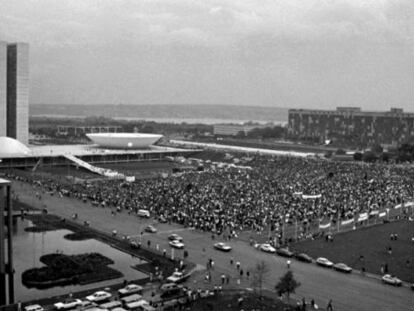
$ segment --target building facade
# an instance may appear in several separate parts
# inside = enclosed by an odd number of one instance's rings
[[[7,43],[0,41],[0,136],[7,136]]]
[[[402,143],[414,140],[414,113],[405,113],[402,109],[392,108],[388,111],[382,112],[377,112],[363,111],[358,107],[338,107],[337,110],[319,110],[293,109],[289,110],[288,129],[289,138],[304,139],[315,141],[322,143],[328,140],[336,141],[363,147],[371,146],[377,144],[396,146]]]
[[[16,43],[7,45],[7,136],[17,139],[24,144],[28,144],[28,121],[29,89],[29,57],[28,59],[29,47],[27,43]]]

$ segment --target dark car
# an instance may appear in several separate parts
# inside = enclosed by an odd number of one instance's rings
[[[346,273],[350,273],[352,272],[352,268],[343,263],[338,263],[333,266],[333,269],[337,271]]]
[[[286,248],[280,248],[276,250],[276,253],[281,256],[286,257],[291,257],[295,254],[294,253]]]
[[[295,254],[295,258],[300,261],[310,263],[314,262],[313,261],[313,260],[310,256],[305,253],[297,253],[299,254]]]

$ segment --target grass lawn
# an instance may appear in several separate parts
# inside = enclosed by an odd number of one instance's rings
[[[408,282],[414,283],[414,244],[411,239],[414,237],[414,221],[404,220],[356,230],[335,235],[333,242],[328,242],[323,238],[316,240],[309,240],[296,243],[291,246],[291,249],[300,252],[304,252],[315,258],[324,256],[335,263],[343,262],[352,267],[359,270],[365,267],[366,271],[372,273],[381,274],[381,265],[388,264],[388,272],[395,275],[401,279]],[[398,240],[390,240],[390,234],[398,234]],[[390,246],[393,249],[390,255],[387,250]],[[362,254],[364,260],[359,260]]]

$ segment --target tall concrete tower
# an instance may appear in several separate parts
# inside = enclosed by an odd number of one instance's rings
[[[0,136],[7,136],[7,43],[0,41]]]
[[[29,59],[28,55],[29,51],[29,47],[27,43],[16,43],[7,45],[7,136],[17,139],[24,144],[28,144],[28,135],[29,137],[28,124],[29,86]]]

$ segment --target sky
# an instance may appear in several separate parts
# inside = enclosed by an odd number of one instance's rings
[[[218,104],[279,107],[333,109],[338,106],[358,106],[366,110],[387,110],[393,106],[414,112],[414,0],[177,0],[0,0],[0,40],[29,42],[30,46],[30,102],[52,104]]]

